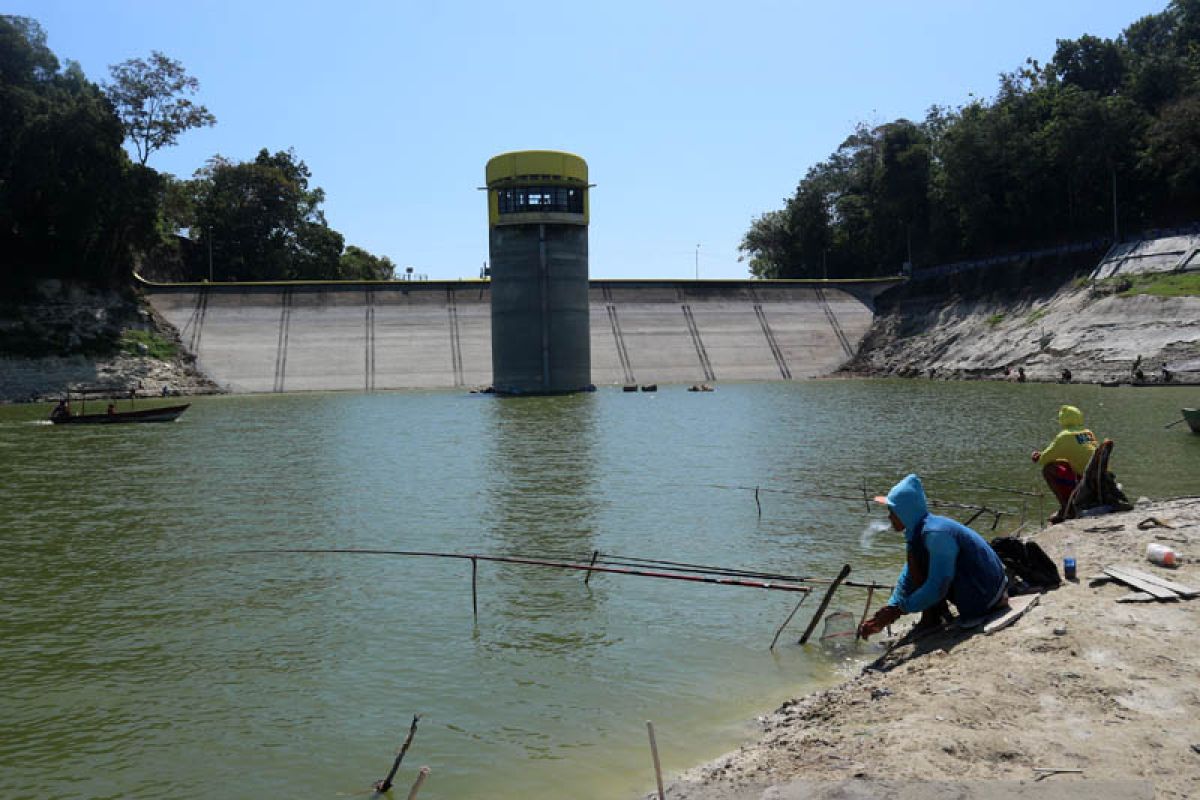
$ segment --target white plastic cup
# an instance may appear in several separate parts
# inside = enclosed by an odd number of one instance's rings
[[[1172,548],[1162,544],[1154,543],[1150,543],[1147,547],[1146,556],[1149,561],[1157,565],[1167,567],[1177,567],[1180,561],[1180,554]]]

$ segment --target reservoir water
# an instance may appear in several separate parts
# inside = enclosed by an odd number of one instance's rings
[[[571,397],[510,399],[450,393],[321,394],[202,398],[174,425],[56,427],[38,423],[49,406],[0,407],[0,710],[0,797],[123,798],[345,797],[363,793],[386,773],[415,712],[424,715],[393,792],[404,797],[419,765],[432,767],[420,798],[631,798],[654,787],[644,721],[653,719],[665,771],[677,771],[731,749],[753,733],[752,717],[847,670],[845,657],[795,643],[815,603],[806,604],[772,653],[767,645],[797,599],[786,593],[597,574],[585,587],[581,573],[490,563],[479,565],[479,619],[472,621],[469,562],[360,555],[262,555],[246,549],[342,547],[587,557],[592,551],[830,577],[846,562],[856,578],[891,582],[903,557],[901,542],[862,501],[810,496],[879,494],[910,470],[921,473],[933,498],[1008,509],[998,531],[1052,510],[1045,502],[978,486],[1034,489],[1039,481],[1027,454],[1052,439],[1059,403],[1078,404],[1099,436],[1116,440],[1112,466],[1131,498],[1195,494],[1200,486],[1200,437],[1166,425],[1200,401],[1194,389],[875,381],[719,385],[714,393],[687,393],[681,385],[633,395],[610,389]],[[860,613],[864,592],[846,589],[831,606]]]

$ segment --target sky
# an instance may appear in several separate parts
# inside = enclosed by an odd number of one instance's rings
[[[781,207],[809,167],[827,158],[860,122],[879,124],[902,117],[920,121],[932,105],[956,107],[996,95],[999,75],[1022,66],[1026,57],[1049,61],[1057,39],[1089,34],[1114,38],[1134,20],[1164,10],[1167,0],[938,0],[827,2],[760,0],[493,2],[246,0],[7,0],[3,13],[33,17],[42,23],[57,57],[78,61],[91,81],[108,80],[108,66],[158,50],[180,61],[201,84],[196,99],[217,116],[217,126],[184,133],[177,146],[153,153],[148,165],[186,179],[214,155],[250,161],[260,149],[294,149],[326,193],[326,219],[352,243],[433,279],[476,278],[489,255],[483,169],[489,157],[512,150],[547,149],[573,152],[588,161],[591,182],[590,273],[593,278],[747,278],[737,245],[755,217]]]

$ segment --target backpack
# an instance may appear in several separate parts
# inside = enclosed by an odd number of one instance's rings
[[[1028,593],[1058,586],[1062,582],[1056,565],[1037,543],[1009,536],[992,538],[990,544],[1003,563],[1009,578],[1009,592],[1014,595]]]

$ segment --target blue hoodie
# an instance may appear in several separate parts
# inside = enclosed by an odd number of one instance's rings
[[[893,487],[887,496],[887,504],[905,526],[905,538],[910,558],[922,563],[928,557],[927,579],[918,586],[910,576],[908,563],[903,569],[888,603],[906,613],[921,612],[949,595],[961,616],[968,618],[982,615],[993,607],[1006,587],[1007,577],[1002,563],[991,547],[979,534],[954,520],[929,513],[923,488],[918,475],[910,474]]]

